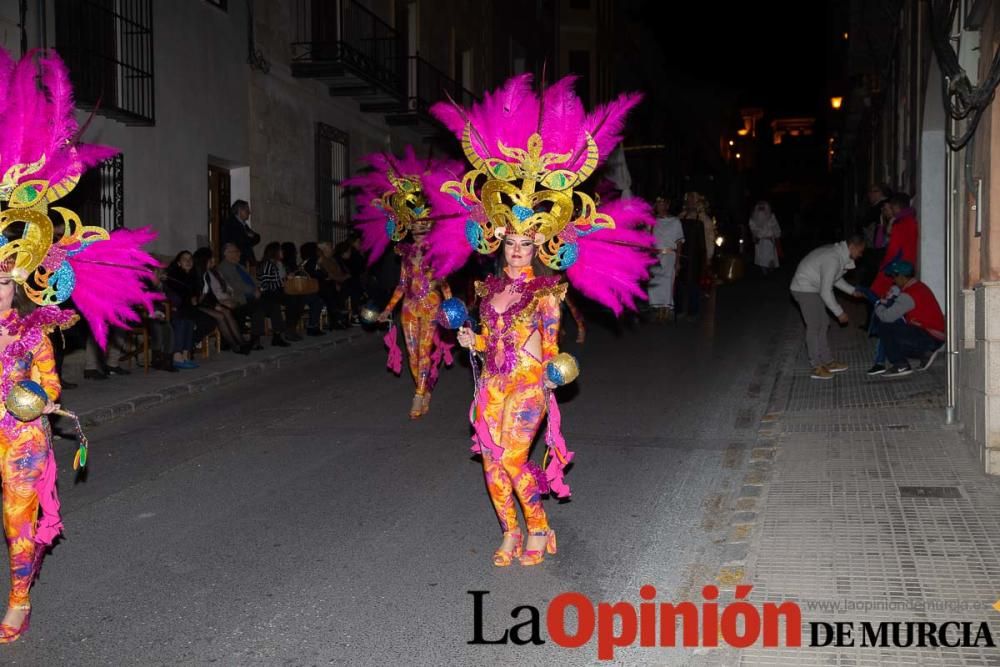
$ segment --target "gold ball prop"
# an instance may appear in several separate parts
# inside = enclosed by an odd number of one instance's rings
[[[375,325],[381,312],[374,304],[366,304],[360,311],[359,316],[362,323],[369,326]]]
[[[546,373],[549,380],[554,384],[558,386],[562,386],[571,383],[576,380],[579,375],[579,366],[577,360],[570,354],[563,352],[555,356],[548,364],[546,368]]]
[[[40,417],[48,401],[48,398],[41,386],[31,380],[20,382],[13,387],[7,397],[5,404],[7,411],[20,421],[32,421]]]

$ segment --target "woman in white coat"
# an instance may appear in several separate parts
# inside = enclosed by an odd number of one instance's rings
[[[756,205],[749,221],[749,227],[755,243],[755,263],[762,271],[766,275],[770,270],[778,268],[779,264],[777,249],[777,241],[781,236],[781,230],[777,220],[773,213],[769,204],[765,201],[760,201]]]
[[[666,321],[674,307],[674,285],[680,248],[684,241],[684,234],[680,221],[676,215],[677,209],[672,208],[670,200],[658,197],[654,205],[656,224],[653,230],[660,262],[652,268],[649,289],[649,302],[654,311],[655,320]]]

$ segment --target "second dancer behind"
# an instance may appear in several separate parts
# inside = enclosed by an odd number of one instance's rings
[[[376,153],[365,158],[374,170],[345,181],[345,185],[360,188],[363,203],[356,225],[362,235],[362,248],[368,255],[370,264],[374,263],[384,252],[390,242],[396,242],[396,252],[401,258],[400,279],[389,301],[377,319],[381,322],[388,321],[397,305],[402,302],[401,322],[410,370],[416,386],[409,416],[415,420],[429,411],[431,394],[437,379],[440,365],[450,346],[442,340],[435,320],[443,297],[451,299],[451,291],[446,280],[435,278],[427,253],[426,236],[431,229],[432,215],[422,189],[422,177],[433,171],[457,172],[458,164],[440,160],[424,160],[417,158],[412,148],[408,146],[403,157],[398,158],[386,153]]]

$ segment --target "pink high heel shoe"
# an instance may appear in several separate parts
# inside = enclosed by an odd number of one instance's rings
[[[555,531],[550,528],[547,532],[531,533],[531,536],[547,536],[547,538],[544,550],[525,550],[519,561],[522,566],[533,566],[543,562],[545,553],[552,555],[557,554],[557,545]]]
[[[510,551],[499,548],[493,553],[493,565],[497,567],[506,567],[512,565],[513,559],[521,556],[523,547],[523,538],[520,532],[503,533],[504,539],[511,537],[514,541],[513,547]]]
[[[6,624],[0,624],[0,644],[11,643],[17,640],[29,630],[30,622],[31,610],[29,609],[27,614],[24,618],[19,628],[15,628]]]

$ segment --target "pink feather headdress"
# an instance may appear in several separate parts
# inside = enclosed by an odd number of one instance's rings
[[[588,114],[573,90],[575,77],[567,76],[538,94],[533,89],[529,73],[513,77],[466,110],[452,102],[435,104],[430,111],[461,140],[464,152],[473,169],[460,178],[440,172],[425,179],[425,189],[438,222],[428,237],[431,263],[441,277],[461,267],[474,250],[486,254],[497,251],[506,233],[534,237],[539,259],[555,270],[564,271],[577,290],[619,313],[624,307],[635,308],[635,299],[644,296],[638,284],[647,277],[655,242],[649,230],[655,222],[649,206],[640,199],[599,204],[578,188],[620,143],[626,115],[642,99],[638,93],[624,94]]]
[[[156,295],[148,291],[148,281],[158,262],[141,248],[156,236],[150,229],[109,232],[99,227],[85,226],[73,211],[53,204],[73,190],[86,169],[118,152],[111,147],[81,144],[68,71],[58,55],[51,51],[31,51],[16,63],[0,48],[0,206],[0,263],[23,288],[30,299],[41,306],[55,306],[73,296],[77,310],[88,320],[97,343],[104,347],[109,327],[125,327],[141,320],[135,310],[138,305],[150,310]],[[53,211],[60,216],[66,228],[61,238],[54,239]]]
[[[361,235],[362,249],[369,257],[369,264],[373,263],[384,253],[390,242],[402,241],[412,229],[430,226],[436,219],[427,201],[426,189],[423,183],[430,175],[438,172],[457,173],[461,164],[451,160],[418,158],[412,146],[407,146],[402,157],[398,158],[388,153],[374,153],[362,158],[372,169],[344,181],[343,186],[359,189],[360,206],[353,223]]]

